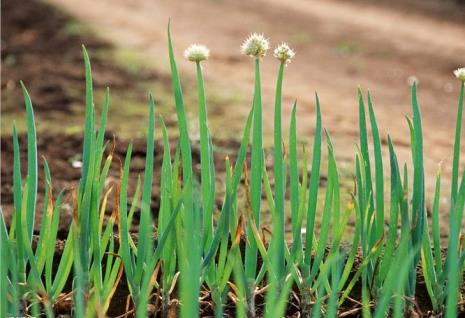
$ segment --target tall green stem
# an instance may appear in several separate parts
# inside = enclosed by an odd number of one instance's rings
[[[214,171],[209,170],[213,165],[210,148],[210,137],[208,127],[204,81],[200,62],[196,63],[197,74],[198,96],[199,130],[200,128],[200,139],[201,184],[202,198],[204,221],[203,225],[205,233],[204,241],[204,245],[207,249],[209,247],[212,239],[213,225],[213,205],[215,193],[214,184]]]
[[[465,82],[462,80],[461,84],[459,100],[456,121],[455,139],[454,146],[453,160],[451,188],[451,204],[454,205],[456,201],[457,197],[458,179],[460,154],[461,132],[463,108],[464,94],[464,90]]]
[[[315,134],[313,143],[312,160],[311,172],[309,184],[308,204],[307,211],[306,237],[305,254],[304,262],[306,265],[304,269],[307,275],[311,265],[311,257],[313,246],[313,240],[318,194],[320,173],[321,157],[321,133],[322,125],[320,105],[318,96],[316,94],[316,121]]]
[[[197,317],[199,313],[198,297],[200,285],[200,244],[191,244],[199,239],[197,208],[194,208],[193,199],[193,185],[192,156],[188,130],[187,118],[184,105],[184,101],[171,38],[170,26],[168,26],[168,39],[170,63],[172,78],[172,83],[175,99],[179,130],[179,134],[182,162],[183,186],[186,194],[183,201],[183,212],[181,215],[184,225],[183,242],[179,242],[185,246],[180,251],[185,251],[185,255],[181,255],[180,261],[181,265],[180,299],[182,303],[181,310],[181,317]]]
[[[450,224],[449,226],[450,236],[448,244],[448,252],[445,267],[448,272],[447,299],[446,312],[446,317],[457,317],[457,305],[459,287],[457,274],[459,271],[459,264],[458,260],[461,254],[457,252],[460,232],[462,221],[465,196],[464,194],[465,182],[465,172],[462,177],[461,186],[458,192],[458,176],[460,149],[460,143],[461,125],[463,108],[464,88],[465,82],[462,80],[459,99],[455,137],[452,177],[451,195]]]
[[[269,275],[270,288],[266,298],[266,316],[269,317],[274,314],[276,303],[285,269],[284,230],[284,195],[285,191],[284,168],[282,137],[282,121],[281,117],[282,103],[282,85],[284,68],[285,64],[281,63],[279,69],[276,87],[274,118],[274,167],[275,189],[275,205],[274,212],[272,216],[272,220],[273,234],[269,251],[272,262],[273,275]]]
[[[262,138],[262,107],[261,94],[260,71],[260,61],[257,57],[255,61],[255,79],[254,102],[253,133],[253,141],[251,157],[251,169],[250,192],[251,207],[255,223],[257,228],[260,228],[260,217],[262,182],[262,164],[263,159]],[[255,278],[257,261],[257,247],[250,224],[247,225],[247,235],[250,240],[250,244],[246,250],[245,261],[245,273],[249,282],[253,282]]]
[[[272,252],[274,253],[274,259],[275,273],[278,279],[283,276],[285,267],[284,252],[284,199],[285,191],[284,168],[282,142],[282,122],[281,118],[282,100],[282,87],[284,68],[285,64],[281,62],[279,70],[276,88],[275,103],[274,126],[274,162],[275,184],[275,216],[273,219],[273,234],[274,244]]]

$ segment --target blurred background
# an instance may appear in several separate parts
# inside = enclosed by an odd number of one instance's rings
[[[1,65],[2,205],[8,207],[11,203],[12,125],[15,121],[20,133],[25,131],[25,113],[18,82],[22,79],[30,91],[36,112],[40,152],[50,160],[52,173],[59,186],[73,184],[79,177],[79,172],[72,164],[79,158],[84,109],[84,83],[81,43],[88,48],[92,61],[97,107],[99,107],[105,86],[111,87],[109,131],[123,140],[140,139],[146,132],[147,94],[151,91],[155,97],[158,113],[164,116],[172,135],[176,135],[176,120],[171,92],[167,51],[167,23],[171,17],[174,45],[179,64],[194,142],[197,134],[196,113],[195,66],[182,59],[182,51],[192,43],[206,44],[211,50],[211,58],[204,64],[211,130],[221,153],[223,145],[231,147],[233,152],[251,104],[253,84],[253,64],[250,58],[240,55],[240,43],[252,32],[264,33],[274,46],[286,41],[296,52],[296,56],[285,72],[283,120],[287,129],[292,102],[297,99],[299,139],[311,143],[314,126],[314,93],[318,92],[322,106],[324,126],[333,137],[340,170],[350,192],[358,130],[357,87],[372,93],[382,137],[385,143],[388,132],[393,139],[401,161],[410,164],[409,133],[405,116],[410,116],[410,88],[415,80],[418,84],[418,95],[423,115],[427,177],[427,188],[431,189],[438,166],[442,162],[446,186],[451,167],[452,149],[459,85],[451,71],[465,64],[465,4],[463,0],[227,0],[170,1],[166,0],[1,0]],[[263,79],[265,145],[272,146],[273,97],[278,64],[269,54],[263,61]]]

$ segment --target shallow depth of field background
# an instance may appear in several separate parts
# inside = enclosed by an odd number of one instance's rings
[[[451,168],[453,133],[459,85],[452,73],[453,69],[465,65],[465,4],[446,0],[362,0],[340,1],[315,0],[257,1],[231,0],[160,1],[148,0],[29,0],[25,1],[3,0],[1,6],[2,29],[1,34],[2,69],[1,90],[1,203],[7,213],[12,204],[11,174],[12,156],[10,136],[13,120],[24,133],[25,114],[18,82],[24,80],[30,91],[35,108],[39,142],[39,155],[45,155],[50,162],[55,188],[71,185],[78,180],[80,173],[73,165],[80,157],[84,107],[84,80],[80,46],[86,44],[91,56],[98,103],[104,87],[111,86],[109,132],[124,140],[143,137],[146,129],[147,95],[149,91],[155,95],[158,113],[163,114],[169,127],[177,128],[169,76],[166,31],[168,19],[172,19],[174,45],[180,66],[187,108],[192,119],[196,117],[195,67],[181,58],[183,50],[191,43],[204,43],[211,49],[211,59],[204,64],[211,131],[217,142],[218,151],[227,154],[227,147],[234,147],[251,105],[253,81],[252,60],[240,55],[239,48],[242,40],[251,32],[262,32],[270,38],[273,46],[285,40],[296,50],[296,59],[287,67],[284,84],[283,121],[287,129],[292,102],[297,98],[299,138],[303,141],[311,141],[314,127],[314,91],[318,92],[322,103],[323,125],[332,133],[340,170],[348,192],[352,189],[352,178],[355,144],[358,140],[356,86],[372,91],[383,141],[390,132],[401,161],[410,164],[408,127],[403,115],[410,115],[410,85],[417,80],[424,124],[426,180],[428,191],[432,189],[438,164],[442,162],[446,184]],[[265,145],[269,148],[272,144],[273,95],[278,64],[270,55],[263,62],[264,119]],[[195,121],[191,120],[193,137],[198,129]]]

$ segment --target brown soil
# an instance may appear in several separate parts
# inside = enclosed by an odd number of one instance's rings
[[[463,6],[465,2],[462,0],[387,0],[350,0],[353,2],[360,3],[366,6],[376,6],[388,9],[400,11],[407,14],[421,15],[435,20],[441,22],[447,21],[462,24],[465,18],[465,10]]]
[[[19,83],[21,79],[28,89],[33,103],[38,131],[75,133],[82,132],[84,108],[84,72],[81,45],[85,44],[91,58],[97,109],[100,109],[100,94],[107,86],[117,91],[131,92],[131,98],[125,98],[125,102],[129,104],[135,101],[146,104],[147,92],[136,89],[137,86],[149,82],[166,82],[166,78],[161,79],[157,72],[141,69],[134,80],[134,74],[122,66],[116,65],[111,58],[105,58],[112,53],[112,45],[96,36],[89,28],[61,10],[38,0],[19,1],[7,0],[1,2],[2,16],[1,36],[2,40],[1,52],[2,68],[1,80],[2,130],[3,136],[11,134],[13,122],[15,120],[20,132],[25,130],[24,103]],[[117,95],[112,92],[112,105],[120,102]],[[57,123],[66,123],[66,125],[57,125]]]
[[[71,25],[73,20],[62,12],[54,8],[35,1],[20,1],[7,0],[2,2],[2,48],[1,52],[2,62],[2,113],[13,112],[22,106],[9,101],[21,101],[22,96],[18,86],[20,79],[25,82],[34,103],[35,113],[70,112],[70,107],[75,103],[81,103],[84,90],[84,72],[80,47],[84,42],[89,51],[110,48],[109,44],[90,35],[83,37],[65,29]],[[102,59],[94,59],[92,65],[95,72],[94,81],[95,88],[102,88],[108,85],[116,88],[126,86],[131,83],[129,75]],[[80,90],[76,93],[70,94],[70,89]]]
[[[408,300],[411,308],[406,317],[426,317],[431,318],[442,317],[441,315],[432,311],[432,306],[429,298],[421,271],[419,268],[417,280],[415,300]],[[116,291],[112,299],[107,315],[110,317],[115,317],[126,314],[130,317],[134,317],[132,302],[129,306],[129,312],[126,311],[127,302],[129,291],[124,273]],[[339,308],[338,315],[342,317],[351,317],[356,318],[361,317],[362,308],[360,303],[361,297],[361,287],[360,282],[357,282],[351,292],[350,296]],[[295,285],[289,297],[286,316],[294,318],[302,317],[302,301],[300,292]],[[201,293],[202,299],[200,309],[201,317],[214,317],[214,305],[208,291],[208,286],[202,286]],[[148,308],[149,317],[163,317],[162,306],[161,308],[156,289],[152,296],[152,301]],[[69,298],[63,298],[54,305],[55,314],[60,315],[66,315],[70,314],[72,304]],[[224,306],[224,317],[230,318],[235,317],[235,305],[229,297]],[[257,317],[263,317],[264,308],[264,295],[259,293],[256,297],[256,313]],[[56,244],[55,263],[53,268],[57,268],[59,260],[63,252],[65,240],[58,240]],[[179,308],[179,303],[176,298],[177,294],[177,285],[172,294],[170,311],[176,312]],[[353,277],[358,267],[363,262],[360,253],[356,258],[349,280]],[[71,291],[72,285],[71,279],[69,279],[63,291],[63,295],[67,294]],[[459,306],[459,317],[465,316],[465,305]],[[246,241],[242,239],[241,244],[242,253],[244,253]],[[39,237],[33,237],[33,249],[35,247]],[[115,249],[118,249],[118,241],[116,236],[115,245]],[[262,259],[259,256],[258,265],[260,267],[262,263]],[[137,245],[137,235],[132,237]],[[465,292],[465,286],[462,286],[462,293]],[[168,315],[170,317],[176,317],[176,313],[174,316]],[[264,288],[263,284],[259,289]],[[106,266],[104,262],[101,266]]]
[[[107,30],[108,39],[119,45],[139,46],[144,51],[166,56],[165,28],[168,15],[173,17],[177,51],[201,35],[210,34],[207,42],[215,51],[210,66],[218,75],[207,74],[207,83],[216,81],[244,92],[251,82],[250,63],[237,57],[237,48],[241,37],[254,30],[268,31],[274,38],[291,39],[301,59],[290,65],[288,71],[286,101],[305,94],[301,101],[308,106],[308,87],[317,87],[324,102],[325,123],[335,135],[342,158],[354,150],[346,147],[356,136],[353,88],[356,82],[372,87],[385,104],[379,106],[380,124],[384,130],[393,131],[396,142],[404,156],[408,151],[404,124],[390,118],[407,112],[408,88],[405,82],[407,77],[414,74],[420,79],[425,118],[431,132],[426,134],[430,172],[439,160],[449,161],[451,151],[452,121],[455,109],[456,88],[449,72],[460,63],[458,52],[463,52],[463,41],[454,42],[464,30],[460,18],[444,21],[449,11],[433,14],[404,11],[405,7],[398,5],[397,12],[374,4],[366,5],[365,0],[340,5],[349,11],[337,10],[338,3],[328,1],[318,9],[309,8],[298,0],[291,1],[284,7],[263,6],[261,2],[227,1],[219,3],[203,1],[181,3],[161,1],[154,10],[150,1],[129,2],[125,1],[52,0],[101,30]],[[74,33],[66,30],[73,18],[61,11],[42,2],[4,0],[2,4],[2,81],[2,116],[23,110],[18,80],[25,80],[31,94],[36,116],[49,119],[65,117],[77,111],[82,113],[82,101],[84,90],[84,78],[80,45],[84,42],[89,51],[111,50],[111,45],[91,34]],[[72,167],[72,162],[80,159],[82,135],[54,134],[40,131],[38,135],[39,158],[45,157],[50,165],[55,196],[60,189],[76,186],[80,176],[80,170]],[[134,75],[98,56],[92,60],[95,87],[127,88],[137,81],[162,78],[155,71],[141,71],[134,80]],[[8,223],[11,217],[12,205],[12,137],[1,134],[1,205]],[[382,15],[384,26],[406,18],[408,12],[411,24],[420,23],[422,31],[416,36],[395,26],[390,30],[395,36],[391,37],[378,28],[379,37],[362,31],[372,25],[377,15]],[[145,154],[145,141],[139,138],[134,141],[133,159],[131,163],[132,183],[143,171]],[[115,296],[109,313],[112,317],[124,312],[127,293],[124,276]],[[224,156],[235,152],[238,144],[231,141],[215,141],[217,163],[221,171]],[[65,239],[71,218],[70,198],[66,196],[60,224],[59,239]],[[265,101],[270,104],[275,69],[267,64],[264,68],[264,85]],[[420,279],[417,298],[420,311],[425,314],[430,308],[427,293]],[[159,171],[155,170],[152,204],[152,210],[157,212],[159,201]],[[371,10],[375,17],[362,19],[356,23],[348,20],[357,9]],[[21,164],[24,176],[27,160],[25,134],[20,134]],[[116,139],[115,158],[124,158],[128,141]],[[44,187],[43,172],[40,168],[39,183],[39,210],[42,205]],[[299,303],[292,297],[288,316],[297,316]],[[118,178],[119,160],[115,159],[110,174],[110,181]],[[232,119],[242,119],[248,108],[238,105]],[[155,151],[155,166],[161,165],[161,144],[157,143]],[[301,123],[300,129],[303,136],[310,136],[313,126]],[[433,37],[425,50],[425,40],[439,29],[444,31],[442,37]],[[208,316],[213,314],[207,300],[203,307],[203,315]],[[194,162],[198,163],[198,147],[193,146]],[[224,11],[229,12],[221,23],[211,17],[223,16]],[[307,117],[311,111],[306,107],[300,111]],[[37,212],[36,229],[40,223],[41,213]],[[283,26],[278,32],[272,23],[279,23]],[[358,308],[353,304],[347,304],[346,310]],[[107,14],[110,1],[114,14]],[[271,119],[271,110],[267,109],[264,114]],[[226,311],[231,315],[233,311],[230,303]],[[56,313],[68,313],[66,306]],[[359,297],[359,291],[353,290],[354,299]],[[120,24],[118,19],[125,19],[124,29]],[[328,25],[325,15],[334,20]],[[9,129],[12,123],[1,121]],[[437,105],[449,105],[438,110]],[[181,62],[181,67],[187,71],[186,65]],[[320,61],[306,65],[306,61]],[[110,132],[106,138],[113,140]],[[268,133],[271,125],[267,124]]]
[[[211,110],[213,136],[224,136],[226,124],[231,138],[236,136],[249,109],[249,99],[252,76],[250,60],[239,56],[238,47],[242,38],[252,31],[263,31],[276,40],[286,39],[297,49],[297,58],[286,69],[284,123],[288,122],[289,108],[295,97],[299,98],[299,135],[302,140],[310,140],[313,130],[313,103],[310,90],[317,89],[322,102],[324,125],[332,134],[343,177],[352,178],[354,145],[357,141],[357,117],[355,91],[356,83],[372,89],[382,137],[386,141],[387,132],[391,133],[401,162],[411,163],[407,125],[402,116],[410,114],[408,78],[413,75],[420,80],[419,96],[424,118],[425,160],[427,187],[431,193],[438,164],[443,162],[443,189],[447,189],[451,166],[453,133],[458,85],[450,71],[461,63],[460,57],[465,50],[462,38],[465,33],[464,8],[448,3],[436,11],[437,2],[410,0],[407,5],[395,0],[391,8],[383,1],[356,0],[352,2],[317,1],[311,6],[300,0],[273,2],[273,6],[264,6],[261,2],[235,1],[194,1],[153,3],[143,0],[130,3],[124,1],[98,2],[50,0],[97,30],[108,42],[103,41],[91,34],[76,34],[65,31],[74,18],[54,8],[34,1],[2,1],[2,96],[2,116],[21,111],[20,118],[24,117],[18,80],[25,79],[33,100],[39,125],[71,120],[69,113],[80,114],[80,118],[74,125],[82,125],[83,72],[80,44],[85,43],[90,50],[97,52],[114,44],[125,49],[135,49],[144,57],[160,65],[166,65],[166,21],[172,16],[175,49],[178,53],[192,41],[203,39],[212,48],[212,59],[205,65],[207,88],[217,85],[220,93],[224,87],[238,94],[238,101]],[[154,71],[143,69],[136,74],[130,74],[97,54],[91,54],[96,89],[109,85],[114,92],[148,79],[166,81],[165,77]],[[264,105],[272,105],[275,71],[275,64],[266,58],[263,67]],[[264,107],[266,136],[272,136],[272,107]],[[179,58],[182,73],[192,74],[192,67]],[[2,131],[10,131],[12,117],[4,116],[11,121],[3,122]],[[447,208],[444,204],[442,223],[448,225]],[[144,103],[147,91],[134,90]],[[221,23],[217,23],[217,16],[223,16]],[[110,6],[113,14],[106,14]],[[387,168],[388,158],[384,159]]]
[[[1,52],[2,64],[2,116],[19,113],[24,117],[24,109],[19,81],[24,80],[33,101],[35,114],[37,118],[45,117],[52,122],[56,113],[72,117],[75,111],[73,107],[76,103],[81,104],[84,93],[84,72],[80,45],[84,42],[90,51],[110,49],[110,45],[90,34],[83,35],[70,33],[66,29],[75,20],[57,9],[38,1],[2,1],[2,48]],[[45,157],[49,162],[55,190],[76,185],[80,175],[79,169],[72,168],[71,161],[80,159],[82,136],[67,136],[60,134],[48,134],[39,130],[38,137],[39,158]],[[13,157],[12,138],[2,133],[1,144],[1,204],[8,220],[12,205],[12,169]],[[130,74],[103,59],[95,58],[92,62],[94,74],[94,86],[100,89],[108,85],[118,87],[131,85]],[[21,165],[24,177],[27,163],[26,139],[21,135]],[[42,169],[40,169],[39,192],[39,208],[43,199],[44,186]],[[11,134],[12,121],[5,123],[2,118],[2,123]],[[63,226],[64,230],[70,218],[65,217]],[[145,75],[153,77],[153,72]]]
[[[71,33],[65,30],[75,20],[62,11],[40,1],[30,0],[18,2],[11,0],[2,1],[2,116],[15,113],[25,116],[19,80],[25,80],[33,102],[36,122],[40,122],[42,118],[55,124],[62,121],[54,120],[54,114],[62,113],[64,117],[82,113],[84,90],[84,74],[80,44],[85,43],[88,50],[92,52],[100,52],[111,49],[111,45],[89,33]],[[42,164],[45,157],[50,167],[55,196],[63,188],[69,189],[77,185],[81,173],[79,168],[73,168],[73,161],[79,161],[82,153],[82,134],[58,134],[39,129],[37,134],[39,166],[38,207],[36,230],[39,229],[45,186]],[[134,75],[96,55],[92,62],[93,77],[95,90],[107,86],[118,88],[131,86],[146,80],[156,80],[162,78],[153,71],[141,71],[134,81]],[[13,198],[12,180],[13,150],[11,135],[1,134],[1,205],[8,223],[11,217]],[[145,140],[138,138],[133,141],[133,156],[131,166],[131,182],[135,183],[138,175],[143,175],[145,155]],[[119,177],[119,160],[124,160],[128,141],[115,138],[114,158],[109,181]],[[233,156],[238,144],[233,141],[215,141],[217,165],[222,170],[225,155]],[[22,176],[26,175],[27,163],[27,143],[25,135],[19,135]],[[152,211],[158,211],[159,197],[159,169],[155,169]],[[71,211],[64,209],[60,227],[63,239],[70,222]],[[155,167],[161,166],[162,154],[160,141],[155,148]],[[199,162],[198,147],[193,144],[193,158],[195,163]],[[107,132],[107,141],[113,141],[113,133]],[[7,131],[11,132],[12,122],[6,122]],[[72,108],[75,104],[79,105],[78,109]],[[131,190],[135,189],[135,184],[131,184]],[[172,122],[168,118],[167,125]],[[146,96],[141,97],[144,101]]]
[[[216,119],[212,129],[214,135],[224,134],[226,125],[231,135],[237,133],[233,124],[243,121],[250,107],[251,90],[253,79],[252,63],[249,58],[239,55],[240,42],[251,32],[262,32],[271,37],[272,45],[286,40],[297,50],[296,59],[287,67],[285,78],[283,120],[288,124],[292,102],[298,98],[299,138],[310,142],[314,128],[314,111],[313,90],[318,92],[322,103],[324,127],[331,133],[342,172],[353,171],[353,155],[358,136],[356,85],[372,91],[382,139],[387,139],[387,133],[391,135],[401,164],[411,165],[409,131],[404,116],[411,115],[410,82],[415,79],[419,81],[418,93],[423,115],[426,183],[428,193],[433,192],[438,163],[442,163],[443,189],[449,189],[454,129],[459,83],[452,74],[452,70],[462,65],[465,48],[465,7],[451,1],[417,0],[374,1],[368,0],[343,1],[331,0],[279,0],[263,1],[231,0],[159,1],[141,0],[130,2],[123,0],[105,0],[97,2],[90,0],[49,0],[95,28],[104,37],[119,47],[135,50],[144,58],[158,65],[167,65],[166,31],[167,21],[171,18],[175,50],[182,75],[193,76],[194,70],[191,64],[181,58],[183,49],[193,42],[202,42],[211,48],[211,57],[205,65],[206,83],[207,90],[219,89],[228,92],[237,92],[238,101],[224,105],[222,115]],[[265,57],[262,67],[265,136],[272,136],[273,100],[277,67],[271,57]],[[447,208],[444,204],[442,222],[447,225]],[[386,171],[388,167],[387,149],[384,149]],[[462,168],[465,163],[465,153],[462,148]],[[264,140],[270,145],[271,137]]]
[[[70,189],[77,186],[81,173],[80,168],[73,168],[73,161],[79,161],[81,156],[82,142],[82,135],[55,135],[39,134],[38,139],[38,156],[42,167],[44,157],[47,161],[51,170],[53,191],[56,196],[61,189]],[[1,203],[8,225],[11,218],[13,203],[12,173],[11,168],[13,164],[13,149],[12,138],[1,138],[1,158],[2,162],[1,171],[2,186],[1,191]],[[143,177],[145,164],[146,150],[145,140],[137,139],[132,141],[133,145],[132,158],[130,168],[129,194],[131,197],[135,189],[138,175]],[[107,141],[114,142],[113,159],[107,182],[109,186],[119,180],[120,163],[124,161],[128,144],[126,140],[113,139],[110,132],[107,136]],[[224,159],[227,155],[234,159],[234,153],[239,146],[236,142],[215,141],[215,162],[219,172],[224,171]],[[62,212],[59,238],[65,238],[71,221],[72,213],[70,209],[72,202],[68,195],[65,199],[65,208]],[[154,169],[154,182],[152,192],[152,211],[158,213],[159,203],[160,169]],[[26,135],[19,135],[22,176],[26,175],[27,165],[27,142]],[[42,169],[40,169],[38,187],[38,211],[42,210],[45,188],[45,178]],[[155,148],[154,167],[161,167],[163,152],[162,142],[157,142]],[[192,146],[193,159],[197,175],[199,172],[200,153],[197,145]],[[36,231],[40,228],[42,213],[38,212],[36,216]],[[108,211],[112,211],[112,203],[109,199]],[[173,156],[176,146],[173,142],[172,147]],[[109,148],[113,148],[112,144]]]

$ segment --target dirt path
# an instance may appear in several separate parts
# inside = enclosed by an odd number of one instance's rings
[[[287,118],[292,101],[297,98],[299,102],[300,131],[302,138],[310,138],[313,127],[313,91],[318,91],[322,103],[325,125],[334,136],[339,157],[351,158],[357,133],[356,86],[372,90],[383,136],[389,131],[397,145],[400,157],[408,161],[408,129],[403,116],[410,113],[410,81],[415,78],[419,81],[419,97],[424,119],[426,163],[429,175],[433,176],[439,162],[443,159],[446,176],[449,170],[459,83],[450,75],[453,69],[464,63],[465,43],[465,23],[449,22],[446,14],[443,19],[409,11],[393,10],[368,3],[294,0],[290,1],[266,0],[257,1],[233,0],[220,1],[200,0],[193,1],[111,0],[50,0],[96,28],[99,32],[120,47],[137,50],[158,65],[167,65],[166,28],[168,18],[172,17],[175,48],[179,57],[186,46],[193,42],[205,43],[211,48],[212,58],[206,65],[207,81],[220,87],[228,87],[241,93],[240,103],[230,106],[234,111],[226,111],[228,121],[242,119],[249,108],[253,76],[251,61],[238,53],[241,40],[253,31],[263,32],[271,38],[273,45],[285,40],[297,49],[297,57],[286,70],[285,97],[288,107],[285,113]],[[273,94],[277,64],[268,56],[263,63],[263,82],[266,124],[264,128],[271,132]],[[195,68],[181,61],[182,71],[192,73]]]

